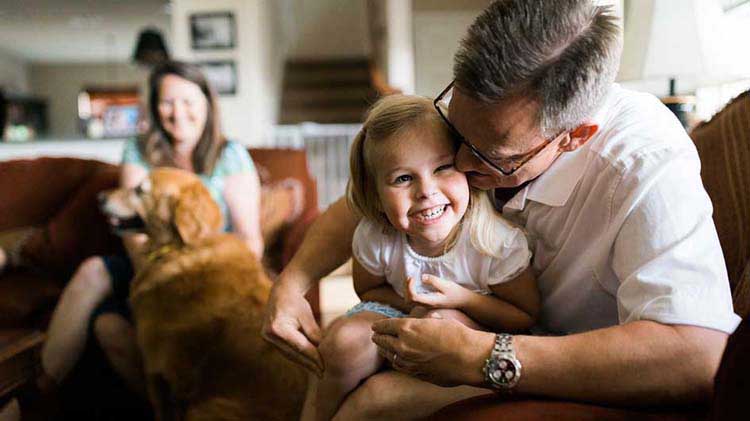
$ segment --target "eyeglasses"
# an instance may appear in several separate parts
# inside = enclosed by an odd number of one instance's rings
[[[436,110],[443,120],[460,143],[466,146],[472,153],[477,158],[492,169],[506,176],[510,176],[521,168],[525,164],[546,148],[546,146],[566,135],[566,131],[553,138],[546,140],[541,144],[531,150],[518,159],[504,159],[510,166],[510,170],[503,168],[503,164],[497,164],[480,152],[476,147],[466,140],[449,120],[446,116],[448,105],[452,96],[452,89],[455,81],[452,81],[435,99],[433,103]],[[451,95],[447,94],[451,91]]]

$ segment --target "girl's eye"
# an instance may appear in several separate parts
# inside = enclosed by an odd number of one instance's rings
[[[452,162],[451,164],[447,164],[439,166],[436,170],[435,172],[438,172],[450,169],[454,167],[454,165]]]
[[[412,177],[409,175],[401,175],[397,177],[396,177],[394,181],[395,184],[399,184],[407,182],[412,180]]]

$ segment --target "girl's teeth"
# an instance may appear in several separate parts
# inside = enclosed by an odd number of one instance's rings
[[[431,210],[422,212],[420,215],[421,219],[427,220],[434,219],[440,216],[444,212],[445,208],[445,206],[442,206],[434,208]]]

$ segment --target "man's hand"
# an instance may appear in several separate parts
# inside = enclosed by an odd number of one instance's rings
[[[266,309],[262,334],[263,338],[275,346],[289,359],[299,364],[320,377],[323,371],[323,362],[317,348],[321,336],[319,327],[315,320],[310,306],[302,292],[285,285],[280,281],[273,286]]]
[[[434,308],[445,308],[460,309],[468,302],[473,292],[454,282],[447,281],[435,276],[426,274],[422,276],[422,284],[432,287],[435,292],[417,292],[417,282],[411,277],[407,278],[405,285],[405,298],[407,302],[415,303]]]
[[[372,340],[378,347],[379,354],[391,362],[392,366],[397,370],[441,386],[452,386],[466,384],[483,386],[484,378],[482,371],[484,361],[489,355],[494,343],[494,334],[471,329],[454,320],[435,318],[417,319],[409,318],[377,320],[372,326],[374,333]]]

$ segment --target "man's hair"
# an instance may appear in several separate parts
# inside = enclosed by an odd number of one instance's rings
[[[415,128],[422,128],[433,125],[443,131],[446,137],[451,138],[451,133],[434,108],[430,99],[423,97],[411,95],[389,95],[378,100],[368,111],[362,128],[353,141],[350,154],[350,177],[347,187],[347,200],[350,207],[354,212],[385,227],[391,226],[383,212],[377,189],[375,166],[373,161],[378,158],[374,153],[374,149],[382,142],[395,136],[400,136]]]
[[[497,0],[478,16],[469,29],[455,57],[454,71],[455,85],[463,93],[481,102],[490,104],[518,96],[526,97],[539,102],[537,121],[546,137],[560,131],[575,128],[592,115],[600,105],[617,72],[621,50],[621,31],[608,6],[596,6],[592,0]]]

